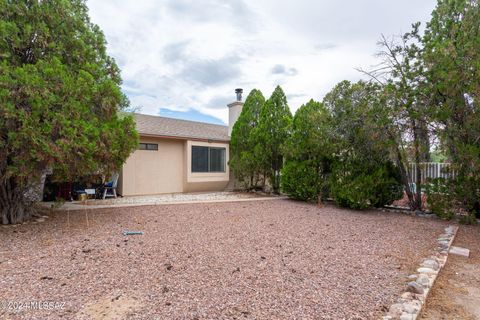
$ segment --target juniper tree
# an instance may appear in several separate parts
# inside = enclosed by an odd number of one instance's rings
[[[0,0],[0,194],[0,208],[2,223],[20,223],[32,214],[32,207],[25,193],[47,168],[53,169],[56,177],[66,179],[86,174],[112,171],[120,167],[137,143],[137,135],[132,117],[118,115],[129,104],[121,89],[120,71],[113,59],[107,55],[105,38],[98,26],[90,21],[86,4],[81,0],[30,0],[14,1]]]
[[[467,210],[475,210],[480,214],[480,190],[478,186],[480,182],[480,111],[479,107],[480,95],[480,4],[478,0],[439,0],[426,29],[423,39],[424,53],[425,75],[429,85],[429,92],[433,102],[430,111],[431,118],[439,129],[439,134],[458,173],[458,178],[452,185],[452,191],[456,196],[460,203],[464,204]]]
[[[255,138],[257,143],[254,150],[255,156],[258,162],[262,172],[268,178],[275,193],[280,192],[280,171],[283,165],[283,161],[284,157],[282,147],[283,144],[289,136],[291,128],[292,116],[287,103],[287,99],[281,87],[277,86],[271,96],[264,104],[260,113],[259,124],[254,133]]]
[[[282,190],[292,197],[301,200],[314,200],[321,201],[323,197],[328,195],[324,192],[327,185],[328,176],[333,156],[333,141],[331,117],[328,111],[323,104],[312,99],[297,110],[293,118],[291,134],[284,145],[285,160],[285,164],[282,170],[281,180]]]
[[[239,180],[247,189],[256,187],[260,178],[260,169],[259,164],[254,154],[255,145],[257,144],[255,137],[252,133],[258,125],[260,112],[265,102],[265,99],[260,90],[253,89],[246,98],[242,111],[232,130],[230,145],[231,153],[231,158],[229,163],[230,167],[234,174],[235,178]]]
[[[399,37],[388,38],[383,35],[379,42],[380,50],[377,55],[382,59],[377,69],[364,72],[368,75],[383,88],[382,94],[384,109],[386,113],[384,118],[389,119],[389,123],[384,126],[384,138],[391,142],[392,153],[396,164],[400,170],[404,188],[412,210],[422,210],[421,163],[430,161],[430,138],[432,134],[429,124],[428,107],[432,104],[428,92],[428,84],[424,76],[425,66],[422,59],[423,49],[421,42],[420,23],[414,23],[411,31]],[[411,163],[415,163],[413,175],[409,172]]]
[[[322,102],[331,114],[332,142],[333,153],[332,172],[330,178],[330,195],[341,205],[361,209],[371,206],[383,206],[402,196],[399,170],[392,165],[390,148],[392,144],[385,134],[385,125],[389,125],[389,118],[381,98],[382,86],[363,82],[351,83],[347,81],[342,81],[327,94]]]

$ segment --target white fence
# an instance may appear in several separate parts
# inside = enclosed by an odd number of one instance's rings
[[[457,175],[456,171],[452,168],[451,163],[423,162],[425,163],[419,163],[421,174],[421,179],[420,183],[425,183],[427,179],[443,178],[446,179],[454,179]],[[415,163],[410,163],[408,170],[409,178],[412,183],[416,183],[416,170],[417,168]]]

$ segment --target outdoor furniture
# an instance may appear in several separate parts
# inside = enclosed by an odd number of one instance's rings
[[[91,188],[87,188],[85,189],[84,190],[87,195],[87,199],[88,197],[92,197],[92,195],[95,200],[96,190],[97,189]]]
[[[88,195],[86,193],[82,192],[78,192],[77,195],[77,200],[81,202],[85,202],[88,198]]]
[[[119,175],[120,174],[116,173],[114,174],[113,174],[109,182],[105,183],[104,188],[103,195],[103,199],[105,199],[107,197],[112,197],[117,198],[116,190],[118,181]]]

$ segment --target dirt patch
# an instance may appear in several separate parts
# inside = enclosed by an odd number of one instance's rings
[[[446,265],[437,279],[424,308],[420,319],[427,319],[431,320],[444,319],[480,319],[480,226],[461,226],[454,242],[454,246],[464,247],[470,249],[470,257],[467,258],[450,254]]]
[[[125,319],[132,313],[141,309],[141,304],[136,298],[132,297],[123,296],[121,294],[112,296],[92,302],[87,303],[87,305],[80,311],[78,315],[78,319],[106,320]]]
[[[54,212],[51,218],[42,223],[0,228],[0,287],[0,300],[22,301],[27,300],[65,301],[65,310],[25,310],[21,312],[0,311],[0,319],[32,319],[85,318],[89,315],[115,317],[109,310],[117,308],[120,302],[108,301],[120,294],[130,308],[122,309],[119,319],[234,319],[379,319],[405,289],[407,277],[437,245],[436,238],[448,224],[440,221],[378,211],[360,211],[347,210],[328,205],[322,208],[310,204],[285,200],[187,204],[89,210],[88,220],[84,211]],[[145,235],[123,236],[123,230],[143,231]]]

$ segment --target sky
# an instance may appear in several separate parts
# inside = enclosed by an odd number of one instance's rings
[[[292,113],[312,98],[319,101],[341,80],[357,81],[365,77],[356,68],[368,69],[379,62],[374,54],[379,50],[377,43],[382,34],[386,36],[398,35],[409,31],[412,23],[418,21],[424,23],[430,19],[430,15],[436,4],[436,0],[336,0],[282,0],[87,0],[92,21],[100,26],[107,39],[107,51],[116,61],[122,71],[123,91],[130,98],[131,107],[141,113],[223,124],[228,122],[228,111],[227,104],[235,100],[234,88],[244,88],[244,97],[254,88],[260,89],[267,99],[279,84],[286,94]]]

